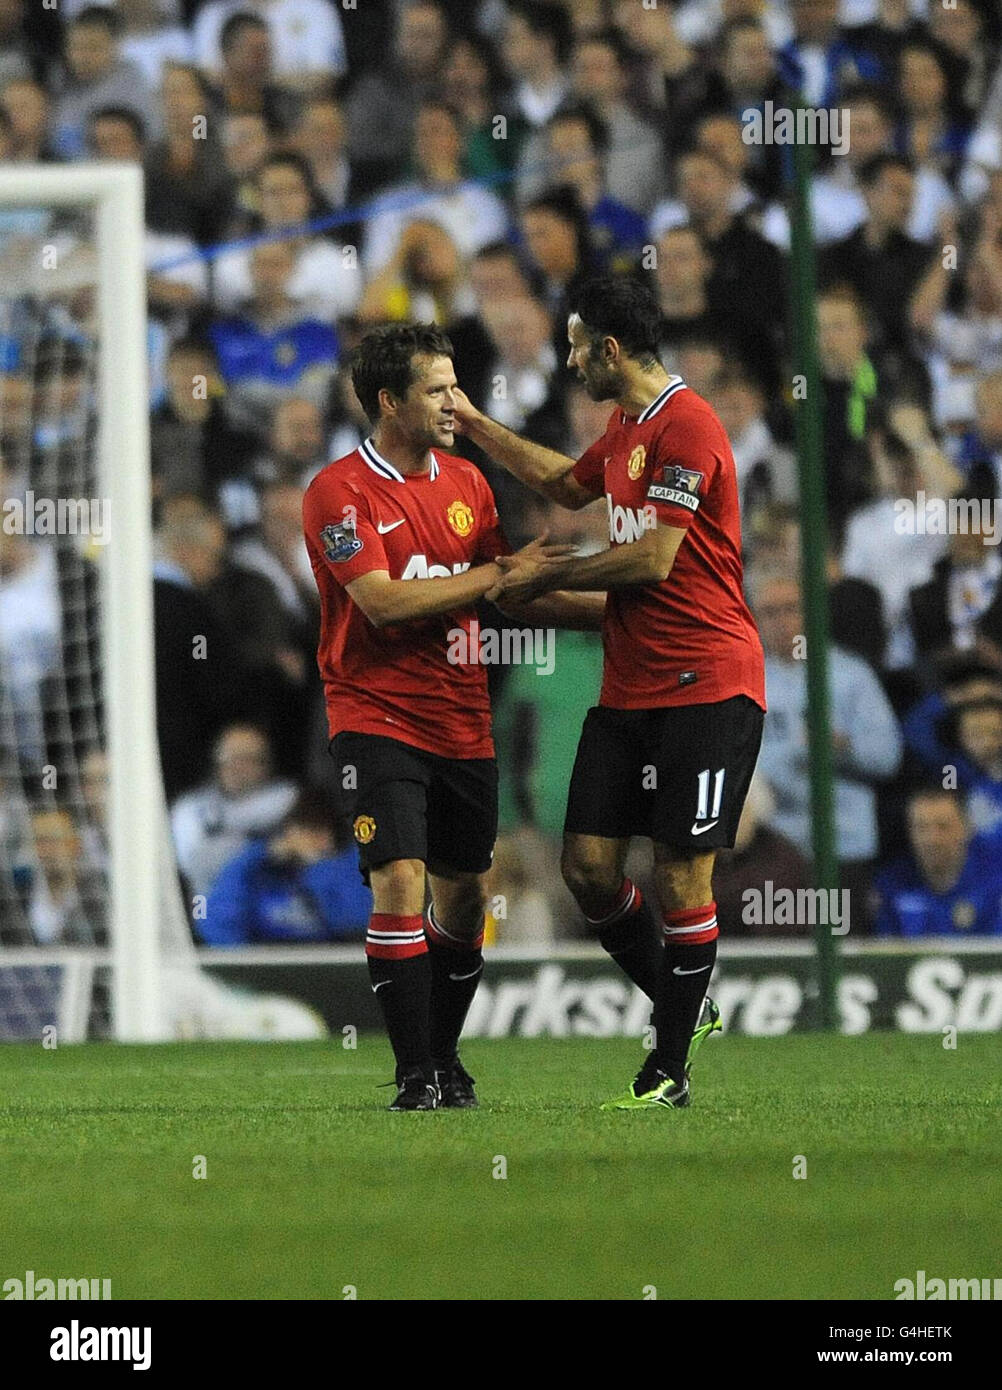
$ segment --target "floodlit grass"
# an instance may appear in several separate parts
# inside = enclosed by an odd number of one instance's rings
[[[873,1034],[857,1037],[713,1038],[698,1059],[692,1108],[684,1112],[601,1114],[596,1105],[625,1086],[642,1057],[635,1043],[584,1039],[471,1041],[462,1053],[483,1100],[479,1112],[385,1113],[393,1091],[375,1089],[391,1072],[386,1042],[363,1035],[355,1051],[328,1044],[188,1044],[165,1047],[3,1047],[0,1116],[0,1284],[8,1277],[110,1277],[116,1299],[342,1298],[351,1285],[359,1298],[640,1299],[652,1284],[659,1298],[891,1298],[898,1278],[1000,1276],[999,1104],[1002,1097],[1002,1036],[962,1035],[954,1052],[936,1035]],[[796,1156],[806,1158],[806,1179],[793,1179]],[[198,1155],[205,1158],[206,1178],[192,1178]]]

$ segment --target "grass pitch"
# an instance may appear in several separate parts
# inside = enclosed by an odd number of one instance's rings
[[[1002,1035],[961,1035],[956,1051],[943,1049],[939,1035],[872,1034],[860,1037],[713,1038],[694,1069],[694,1106],[685,1112],[605,1114],[596,1105],[625,1086],[642,1057],[637,1043],[581,1039],[470,1041],[462,1052],[483,1099],[479,1112],[385,1114],[393,1090],[375,1088],[391,1074],[384,1040],[362,1036],[354,1052],[329,1044],[191,1044],[163,1047],[0,1048],[0,1277],[110,1277],[115,1299],[343,1298],[349,1285],[360,1299],[642,1299],[653,1285],[658,1299],[891,1298],[898,1278],[999,1276],[1001,1183],[999,1159]],[[806,1160],[806,1178],[792,1177],[798,1155]],[[199,1156],[207,1177],[192,1178]]]

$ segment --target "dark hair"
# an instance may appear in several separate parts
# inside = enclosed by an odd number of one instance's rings
[[[641,359],[657,357],[662,324],[662,315],[655,296],[647,286],[632,276],[608,274],[591,278],[582,283],[572,298],[570,310],[578,315],[593,338],[613,337],[629,356]]]
[[[601,28],[593,29],[575,35],[573,44],[574,50],[588,44],[598,44],[611,50],[620,68],[625,69],[629,64],[631,53],[629,45],[616,27],[606,26]]]
[[[874,84],[859,82],[844,88],[840,102],[843,106],[860,105],[870,105],[877,109],[886,123],[891,124],[895,118],[895,110],[893,102],[885,92]]]
[[[415,380],[413,361],[416,356],[445,356],[453,360],[454,350],[450,339],[433,324],[403,324],[382,325],[367,333],[351,356],[351,377],[358,398],[370,421],[376,422],[380,416],[379,393],[384,389],[401,399]]]
[[[570,50],[573,32],[570,17],[563,5],[545,0],[516,0],[508,6],[510,15],[520,17],[535,35],[549,38],[553,46],[556,60],[561,66],[565,62]]]
[[[141,146],[145,143],[146,135],[145,124],[140,115],[133,109],[123,106],[110,105],[99,108],[90,113],[88,120],[88,127],[92,130],[99,120],[113,120],[126,123],[130,127],[137,142]]]
[[[253,175],[253,180],[259,189],[261,178],[267,170],[275,168],[293,168],[300,175],[309,198],[310,204],[308,215],[309,220],[322,216],[328,209],[328,205],[318,187],[309,160],[294,150],[279,150],[266,155]]]
[[[92,4],[81,9],[69,22],[71,27],[85,26],[94,27],[99,26],[105,28],[112,37],[116,37],[120,34],[122,27],[122,22],[117,11],[106,5]]]
[[[268,24],[256,14],[249,11],[238,11],[228,17],[221,28],[219,41],[221,53],[225,55],[231,48],[242,32],[251,28],[268,30]]]
[[[968,815],[963,796],[959,790],[945,787],[940,782],[929,780],[922,780],[910,787],[906,795],[906,803],[909,808],[918,800],[927,799],[948,799],[955,805],[963,818],[967,821]]]
[[[883,152],[875,155],[864,162],[859,171],[858,177],[861,184],[867,188],[872,187],[888,168],[899,168],[910,174],[914,174],[915,170],[913,162],[905,156],[893,153]]]
[[[593,149],[603,155],[608,148],[609,142],[608,125],[597,113],[591,105],[582,102],[563,106],[550,118],[547,126],[548,130],[564,122],[577,121],[586,126]]]
[[[300,790],[295,801],[284,818],[284,824],[317,830],[325,830],[335,836],[337,828],[337,813],[329,796],[320,788],[313,786],[307,786]]]
[[[526,203],[522,210],[523,215],[529,212],[548,212],[568,223],[574,228],[577,248],[578,270],[587,270],[592,257],[591,236],[587,217],[581,205],[577,192],[572,186],[564,184],[546,190]]]

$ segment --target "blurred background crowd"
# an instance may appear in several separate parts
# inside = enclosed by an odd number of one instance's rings
[[[1002,487],[1002,19],[991,0],[567,0],[566,4],[488,0],[120,0],[107,6],[62,0],[57,9],[0,0],[0,161],[18,163],[119,160],[145,168],[158,732],[176,850],[197,941],[330,940],[360,935],[368,912],[330,765],[315,654],[319,608],[301,534],[301,493],[316,471],[369,434],[343,364],[368,324],[414,318],[439,323],[453,338],[459,381],[477,405],[512,428],[575,457],[604,430],[609,406],[592,404],[566,370],[566,304],[580,278],[609,267],[646,278],[664,309],[663,362],[717,408],[734,446],[742,502],[747,588],[766,645],[769,706],[761,762],[734,852],[722,855],[715,888],[726,936],[793,935],[807,924],[746,921],[746,889],[809,887],[811,844],[788,291],[790,150],[744,141],[742,113],[788,105],[794,94],[849,121],[845,153],[818,148],[813,181],[832,625],[831,692],[838,856],[857,934],[905,935],[1002,933],[1002,558],[997,540],[936,519],[977,517],[992,529]],[[100,936],[106,782],[97,670],[94,557],[72,542],[0,533],[0,942],[92,940]],[[5,302],[0,340],[0,494],[93,495],[94,260],[86,226],[53,211],[0,209]],[[602,654],[597,634],[561,633],[551,676],[527,666],[491,667],[503,792],[492,929],[498,942],[542,942],[582,931],[555,867],[567,782],[582,716],[597,696]],[[605,504],[562,515],[459,441],[492,483],[513,545],[541,532],[597,549],[609,543]],[[40,244],[58,248],[46,275],[25,273]],[[40,769],[71,768],[54,792]]]

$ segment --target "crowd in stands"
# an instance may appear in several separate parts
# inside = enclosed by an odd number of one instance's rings
[[[355,448],[372,430],[350,386],[347,357],[368,326],[389,320],[432,320],[451,335],[459,381],[476,405],[519,432],[576,457],[603,431],[610,407],[591,402],[566,369],[566,304],[583,277],[607,268],[645,278],[664,310],[662,361],[716,407],[733,442],[742,505],[747,589],[766,647],[768,711],[760,765],[735,849],[719,859],[717,893],[725,936],[777,932],[742,915],[742,889],[810,885],[812,841],[795,421],[800,405],[787,306],[791,279],[790,146],[746,139],[747,114],[806,104],[840,114],[845,146],[817,145],[811,174],[831,625],[831,726],[837,855],[858,935],[1002,934],[1002,55],[1002,11],[986,0],[418,0],[124,0],[27,6],[0,0],[0,163],[120,161],[145,169],[157,716],[165,789],[195,937],[210,943],[357,938],[369,912],[329,760],[315,652],[319,608],[300,528],[301,493],[320,467]],[[76,546],[0,532],[0,787],[30,786],[23,816],[8,804],[0,819],[6,914],[0,942],[98,939],[95,877],[104,869],[100,693],[83,688],[93,646],[94,564]],[[2,495],[87,495],[94,485],[94,257],[87,227],[64,212],[0,208],[0,257],[7,297],[0,334]],[[502,782],[502,830],[492,881],[507,910],[493,925],[498,941],[542,941],[583,931],[555,868],[566,787],[582,716],[597,694],[602,650],[595,634],[560,633],[551,676],[522,665],[490,668]],[[542,532],[594,549],[609,543],[604,502],[573,515],[541,501],[459,438],[491,483],[513,545]],[[73,745],[72,805],[31,779]],[[44,242],[60,252],[50,279],[23,269]]]

